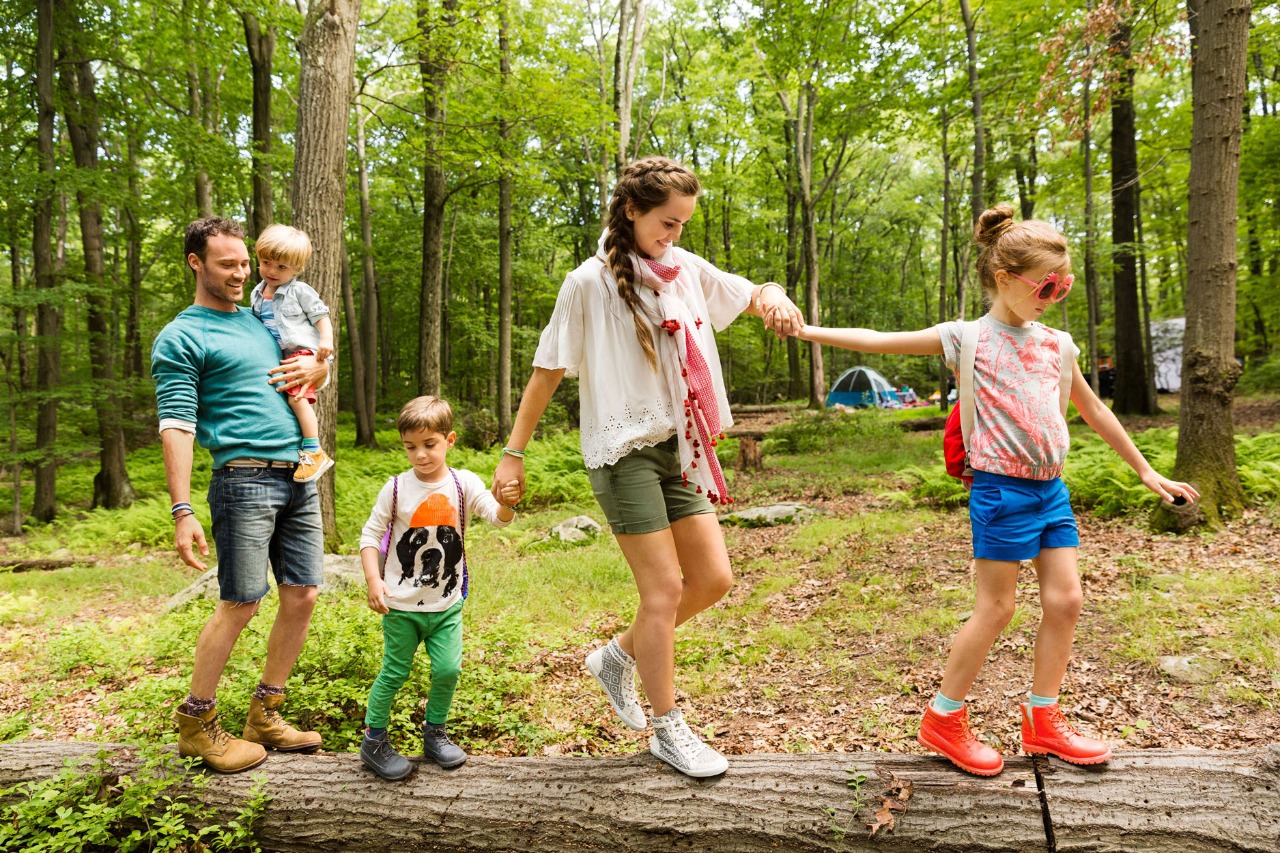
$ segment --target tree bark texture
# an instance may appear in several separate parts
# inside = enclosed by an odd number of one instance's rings
[[[1155,414],[1155,398],[1149,395],[1142,320],[1139,303],[1135,227],[1137,208],[1138,167],[1133,93],[1135,73],[1131,61],[1131,25],[1123,20],[1111,37],[1112,52],[1125,64],[1111,103],[1112,220],[1115,375],[1113,411],[1123,414]]]
[[[1153,750],[1118,753],[1105,769],[1086,769],[1040,758],[1045,807],[1030,758],[1012,757],[998,778],[971,777],[934,758],[884,753],[734,756],[727,775],[705,781],[686,778],[646,754],[620,758],[471,758],[462,768],[447,772],[420,762],[416,773],[403,783],[389,784],[376,779],[353,754],[273,755],[256,773],[209,777],[202,798],[225,818],[242,805],[259,772],[267,777],[268,805],[256,839],[266,850],[302,852],[399,850],[560,852],[572,849],[626,851],[790,851],[794,853],[825,851],[1046,851],[1047,831],[1052,831],[1058,851],[1274,853],[1280,843],[1280,746],[1265,750],[1221,752]],[[0,788],[56,775],[67,758],[90,758],[101,744],[36,742],[0,744]],[[893,831],[882,830],[872,839],[866,829],[889,777],[913,788]],[[137,759],[123,747],[109,747],[111,767],[123,773],[137,768]],[[866,773],[860,810],[847,783],[851,771]],[[841,838],[832,826],[849,827]]]
[[[1238,514],[1244,502],[1236,468],[1233,438],[1232,392],[1241,372],[1234,358],[1237,269],[1237,208],[1247,44],[1251,6],[1249,0],[1199,0],[1189,4],[1193,38],[1191,169],[1188,182],[1188,251],[1187,320],[1183,346],[1182,389],[1175,477],[1195,484],[1202,499],[1188,508],[1158,510],[1152,524],[1162,529],[1182,529],[1193,524],[1218,525],[1221,516]]]
[[[93,481],[93,507],[117,509],[132,505],[135,495],[126,467],[126,451],[115,367],[115,342],[116,338],[107,283],[101,202],[92,191],[95,178],[78,180],[77,201],[84,259],[87,311],[87,327],[92,379],[95,386],[93,401],[98,427],[100,468]],[[77,169],[84,175],[93,176],[98,172],[99,122],[94,72],[76,39],[85,34],[79,20],[79,11],[74,0],[60,2],[61,66],[60,79],[65,101],[67,128]]]
[[[253,97],[252,102],[252,208],[249,225],[250,236],[256,238],[273,220],[271,148],[272,90],[272,69],[276,36],[274,26],[262,29],[256,16],[250,11],[246,10],[241,12],[244,28],[247,48],[251,64]]]
[[[39,396],[37,417],[36,448],[39,454],[34,473],[34,497],[32,514],[37,521],[46,522],[52,520],[56,511],[56,485],[57,461],[54,456],[57,431],[60,376],[60,338],[62,315],[59,301],[57,268],[52,247],[54,200],[57,195],[54,135],[54,0],[41,0],[37,5],[36,85],[37,97],[37,142],[39,183],[34,207],[33,226],[33,265],[36,289],[41,293],[37,307],[37,367],[36,386]]]
[[[312,4],[297,45],[301,56],[294,172],[294,225],[309,234],[314,251],[306,272],[307,279],[331,310],[335,341],[339,340],[341,271],[346,184],[345,179],[348,120],[354,76],[354,53],[361,0],[336,0]],[[335,449],[337,390],[335,361],[327,393],[320,394],[316,406],[322,447]],[[327,550],[337,550],[333,476],[331,471],[320,479],[319,490]]]

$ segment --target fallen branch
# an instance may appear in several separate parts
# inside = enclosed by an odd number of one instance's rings
[[[405,783],[383,783],[363,768],[355,754],[273,755],[262,768],[271,800],[258,835],[264,849],[296,852],[443,849],[458,851],[555,851],[594,849],[614,852],[675,850],[720,851],[1045,851],[1043,812],[1030,760],[1011,756],[1003,774],[990,780],[969,776],[935,758],[885,753],[732,756],[727,775],[698,782],[671,771],[646,753],[625,758],[472,758],[460,769],[448,772],[423,763]],[[1264,750],[1220,752],[1151,750],[1118,753],[1105,769],[1083,769],[1052,761],[1043,779],[1052,799],[1057,851],[1280,851],[1280,745]],[[85,743],[30,742],[0,745],[0,788],[55,775],[66,759],[87,761],[100,749],[110,750],[112,767],[126,773],[138,763],[126,747]],[[897,814],[893,831],[836,833],[832,824],[874,824],[873,809],[863,802],[857,815],[847,779],[853,768],[911,791],[909,811]],[[201,797],[225,816],[233,815],[253,785],[252,774],[210,777]]]

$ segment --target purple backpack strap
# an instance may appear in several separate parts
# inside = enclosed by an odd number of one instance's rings
[[[450,467],[449,470],[455,484],[458,501],[458,513],[460,528],[459,532],[462,546],[462,590],[461,594],[463,601],[468,597],[468,574],[465,547],[465,533],[467,514],[467,508],[463,488],[455,469]]]
[[[394,476],[392,480],[393,484],[393,498],[390,519],[379,546],[380,557],[379,562],[380,577],[385,577],[385,560],[390,548],[391,540],[397,511],[398,497],[398,476]]]

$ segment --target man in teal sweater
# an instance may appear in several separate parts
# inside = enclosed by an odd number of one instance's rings
[[[185,236],[186,261],[195,274],[195,301],[160,332],[152,348],[152,369],[177,552],[186,565],[205,570],[199,556],[210,553],[204,532],[189,503],[194,441],[211,451],[214,468],[208,494],[218,560],[219,604],[197,639],[189,694],[176,712],[180,755],[201,757],[208,766],[223,773],[247,770],[265,761],[267,748],[288,751],[316,749],[321,743],[317,732],[299,732],[280,717],[285,684],[304,643],[322,576],[323,532],[315,484],[293,481],[300,430],[280,390],[304,384],[320,385],[328,378],[328,365],[306,355],[281,364],[276,340],[250,310],[239,306],[250,269],[243,228],[232,220],[209,218],[190,223]],[[269,589],[268,570],[274,574],[279,598],[278,614],[271,629],[263,675],[251,701],[243,738],[234,738],[222,729],[216,714],[216,688],[233,647]]]

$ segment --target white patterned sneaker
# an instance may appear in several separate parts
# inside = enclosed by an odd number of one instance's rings
[[[647,720],[635,689],[635,661],[620,648],[615,637],[606,645],[590,653],[584,664],[605,691],[611,705],[622,721],[633,730],[640,731],[647,727]]]
[[[703,778],[723,774],[728,768],[727,758],[701,741],[688,727],[678,706],[660,717],[653,718],[652,723],[655,733],[650,740],[650,750],[653,755],[684,774],[696,778]]]

